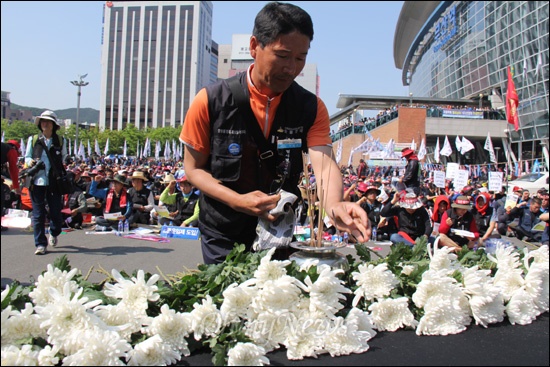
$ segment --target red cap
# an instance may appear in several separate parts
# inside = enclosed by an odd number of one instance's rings
[[[408,148],[404,148],[402,151],[402,157],[405,157],[410,155],[414,153],[414,151],[412,149]]]
[[[177,182],[187,182],[188,180],[186,175],[185,175],[180,178],[175,181]]]
[[[20,143],[18,141],[14,140],[8,140],[7,143],[12,145],[16,147],[19,152],[20,149]]]
[[[522,191],[524,190],[520,187],[518,185],[517,187],[516,185],[513,189],[513,192]]]

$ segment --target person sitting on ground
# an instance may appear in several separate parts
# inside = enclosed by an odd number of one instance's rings
[[[473,215],[471,211],[472,207],[470,200],[467,196],[458,196],[451,205],[451,209],[447,210],[443,215],[441,219],[441,223],[439,229],[439,236],[440,244],[452,248],[454,252],[461,250],[463,245],[468,245],[469,248],[473,248],[477,239],[479,238],[479,232]],[[455,233],[453,230],[459,230],[471,232],[472,236],[467,236]]]
[[[134,171],[130,177],[132,186],[128,191],[128,194],[133,205],[132,212],[128,220],[131,227],[138,223],[143,224],[149,224],[150,220],[150,213],[154,206],[154,198],[152,192],[144,186],[144,182],[148,182],[148,180],[143,172],[139,171]]]
[[[103,217],[105,216],[96,217],[96,230],[105,230],[109,231],[114,229],[117,230],[119,221],[123,221],[129,218],[132,212],[132,204],[130,196],[127,193],[125,178],[121,175],[116,175],[110,180],[112,183],[112,188],[97,189],[97,185],[104,179],[101,175],[96,175],[90,187],[90,194],[101,199],[105,199],[105,206],[104,213],[120,213],[115,220],[108,220]]]
[[[77,169],[72,170],[74,171],[67,172],[67,176],[73,179],[74,185],[73,184],[74,190],[71,194],[64,195],[64,209],[62,209],[63,218],[66,224],[71,228],[82,229],[83,220],[83,216],[82,214],[87,212],[87,203],[86,198],[84,192],[80,186],[76,184],[77,179],[76,178],[75,172]]]
[[[391,235],[389,240],[393,243],[404,243],[410,246],[414,246],[417,239],[425,235],[427,239],[432,232],[432,226],[429,214],[416,194],[412,190],[399,194],[395,194],[391,200],[383,208],[380,214],[384,217],[396,217],[398,232]]]
[[[160,200],[167,205],[175,204],[175,211],[169,213],[173,219],[165,218],[159,218],[159,224],[169,224],[170,221],[174,225],[184,227],[196,227],[198,223],[199,211],[199,196],[193,190],[193,185],[188,180],[186,176],[183,176],[182,178],[172,181],[162,194]],[[170,186],[175,186],[176,182],[179,186],[182,192],[170,193],[175,191]]]
[[[361,182],[358,187],[359,191],[364,192],[364,194],[358,202],[363,209],[367,212],[367,215],[371,223],[372,228],[377,228],[377,238],[372,240],[387,240],[390,238],[391,234],[397,232],[397,229],[393,217],[389,218],[383,217],[381,213],[383,206],[381,202],[377,200],[378,195],[380,195],[381,191],[373,182],[369,182],[368,184]]]
[[[540,218],[541,212],[540,213],[541,201],[539,198],[535,197],[530,199],[530,205],[526,200],[520,203],[508,213],[510,218],[519,218],[519,224],[513,228],[518,239],[533,242],[540,242],[541,240],[542,232],[538,231],[533,231],[532,229],[536,224],[540,222]]]

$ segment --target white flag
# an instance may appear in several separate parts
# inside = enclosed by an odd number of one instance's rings
[[[421,142],[420,148],[419,148],[418,152],[418,156],[419,160],[423,160],[427,153],[426,151],[425,138],[423,138]]]
[[[91,148],[89,139],[88,138],[87,145],[88,157],[92,156],[91,155]]]
[[[495,163],[497,163],[497,161],[495,153],[493,147],[492,141],[489,132],[484,145],[484,149],[488,151],[489,152],[489,156],[490,162]]]
[[[123,157],[125,157],[126,159],[127,155],[127,141],[125,138],[123,152]]]
[[[161,149],[160,142],[157,140],[155,144],[155,159],[159,160],[158,159],[160,158],[160,153]]]
[[[107,139],[104,151],[104,152],[105,157],[108,153],[109,149],[109,138],[107,138]]]
[[[338,165],[341,160],[342,156],[343,144],[343,139],[340,139],[338,148],[337,149],[335,160]]]
[[[440,151],[439,136],[437,139],[436,146],[434,152],[434,159],[436,163],[440,163]]]
[[[458,152],[460,152],[462,148],[462,142],[459,136],[457,136],[455,140],[455,145]]]
[[[463,135],[462,142],[460,153],[463,155],[469,151],[475,149],[474,145],[466,138]]]
[[[95,139],[95,143],[94,150],[97,156],[101,156],[101,153],[98,141],[99,140]]]
[[[165,142],[164,156],[167,161],[170,157],[171,152],[170,149],[169,141],[167,139]]]
[[[416,151],[417,145],[416,147],[416,143],[413,137],[410,147],[410,149],[413,149],[411,150]]]
[[[85,158],[85,153],[84,146],[81,140],[80,142],[78,152],[78,156],[80,156],[83,161]]]
[[[23,156],[23,158],[26,154],[26,146],[23,138],[22,137],[20,142],[21,152],[21,156]]]
[[[447,156],[447,157],[451,155],[453,151],[448,139],[447,135],[445,138],[445,141],[443,147],[440,152],[441,155]]]

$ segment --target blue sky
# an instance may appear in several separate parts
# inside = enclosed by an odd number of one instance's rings
[[[102,17],[103,1],[46,2],[24,1],[1,1],[1,89],[11,93],[12,102],[20,105],[54,109],[76,108],[78,88],[69,83],[80,75],[88,74],[85,80],[91,83],[82,89],[81,106],[99,109],[100,95]],[[403,2],[371,1],[367,2],[339,1],[322,2],[291,1],[311,14],[315,33],[307,62],[317,64],[320,81],[320,97],[324,100],[331,115],[337,112],[336,104],[339,94],[389,95],[408,96],[408,89],[401,83],[401,71],[395,67],[393,57],[393,41],[396,24]],[[268,2],[214,1],[213,40],[220,44],[230,44],[232,35],[251,33],[256,13]]]

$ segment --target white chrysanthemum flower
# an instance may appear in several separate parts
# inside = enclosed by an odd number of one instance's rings
[[[376,329],[380,331],[389,331],[393,332],[404,327],[409,326],[414,328],[417,324],[417,322],[408,307],[408,297],[402,297],[395,299],[383,299],[369,306],[369,311],[371,311],[371,315]]]
[[[460,268],[460,264],[456,264],[457,255],[451,252],[452,248],[445,246],[435,249],[430,261],[429,265],[429,269],[435,271],[445,270],[449,273],[452,273],[456,270]]]
[[[78,338],[78,334],[84,330],[90,329],[100,324],[99,318],[87,310],[100,304],[102,300],[97,300],[89,302],[87,297],[80,298],[84,288],[79,288],[77,292],[72,296],[70,284],[66,282],[62,293],[54,288],[50,288],[50,296],[53,301],[45,306],[35,306],[35,311],[39,316],[42,321],[40,327],[46,329],[48,334],[48,342],[55,345],[59,345],[61,352],[65,354],[72,354],[81,347],[81,339]]]
[[[505,302],[509,301],[509,300],[515,291],[525,286],[525,280],[523,277],[523,273],[521,269],[511,268],[499,268],[495,274],[493,281],[495,286],[499,287],[503,296]]]
[[[405,265],[401,267],[403,268],[402,269],[401,274],[408,276],[415,270],[415,266],[411,265]]]
[[[221,313],[225,324],[238,321],[240,317],[244,318],[252,301],[252,297],[256,294],[256,290],[245,286],[238,286],[237,283],[230,284],[223,293],[223,302],[220,308]]]
[[[327,333],[332,332],[333,326],[331,320],[326,316],[325,312],[319,311],[311,311],[302,309],[293,315],[296,317],[288,318],[287,328],[284,330],[286,334],[286,338],[283,343],[287,350],[287,358],[291,360],[300,360],[306,357],[317,357],[317,352],[323,348],[323,340]]]
[[[265,357],[265,349],[252,343],[242,343],[238,342],[233,348],[228,351],[228,366],[256,366],[269,365],[269,361],[267,357]]]
[[[276,310],[274,311],[265,311],[260,313],[253,319],[249,319],[246,324],[244,329],[245,333],[255,344],[263,347],[268,352],[279,348],[279,344],[283,344],[286,339],[288,331],[295,325],[296,317],[294,313],[288,312],[288,310]]]
[[[57,356],[59,349],[57,346],[50,346],[48,345],[39,351],[38,358],[38,365],[41,366],[54,366],[58,365],[59,361],[59,359]]]
[[[72,280],[73,276],[78,272],[78,268],[73,268],[70,272],[62,271],[48,263],[46,272],[38,276],[38,280],[34,283],[36,287],[29,295],[35,305],[42,306],[52,302],[52,300],[49,292],[49,288],[53,288],[61,292],[63,291],[65,284],[69,284],[69,290],[74,293],[79,288],[76,282]]]
[[[257,314],[266,311],[293,310],[299,302],[301,291],[298,286],[299,282],[296,278],[285,275],[274,280],[268,280],[263,283],[262,290],[258,291],[252,302],[251,306]],[[301,285],[303,289],[306,286]]]
[[[395,276],[387,267],[387,263],[383,263],[376,266],[370,265],[365,265],[361,264],[358,268],[359,272],[354,272],[351,274],[359,287],[354,293],[356,294],[351,305],[355,308],[363,296],[367,301],[388,296],[393,288],[399,283],[398,279]]]
[[[26,344],[19,347],[14,345],[9,345],[1,348],[1,366],[34,366],[38,364],[38,358],[39,352],[33,349],[31,345]]]
[[[159,335],[155,335],[136,345],[128,354],[128,365],[135,366],[161,366],[172,365],[181,359],[181,355],[173,349],[171,348],[169,344],[165,343]]]
[[[525,288],[527,292],[532,298],[538,312],[537,316],[549,310],[549,296],[550,292],[548,264],[544,265],[536,262],[531,265],[527,274],[525,277]]]
[[[131,309],[121,302],[116,305],[101,305],[97,306],[93,309],[94,313],[106,326],[117,330],[119,333],[125,340],[130,341],[133,333],[140,331],[143,324],[148,317],[144,309],[143,312],[136,312],[136,310]]]
[[[186,356],[190,356],[190,353],[186,339],[192,331],[192,316],[188,313],[180,313],[170,309],[168,305],[164,304],[161,308],[161,312],[158,316],[151,318],[151,322],[146,331],[148,335],[160,335],[163,341],[171,345],[176,350],[181,352]]]
[[[15,310],[10,312],[8,317],[4,320],[4,317],[2,320],[2,345],[9,344],[18,344],[17,341],[28,338],[34,338],[41,337],[46,338],[46,334],[44,330],[40,328],[41,321],[38,316],[39,315],[34,314],[34,309],[31,303],[26,303],[24,309],[20,311]]]
[[[471,321],[467,301],[465,303],[457,302],[456,297],[443,296],[441,297],[431,297],[428,301],[424,308],[425,313],[418,323],[416,330],[416,335],[443,335],[456,334],[464,331]]]
[[[334,320],[333,326],[333,330],[325,335],[324,342],[324,350],[328,352],[333,357],[344,355],[348,355],[352,353],[363,353],[370,349],[366,339],[359,336],[355,325],[345,323],[344,318],[339,317]]]
[[[274,260],[272,262],[271,258],[276,248],[271,248],[268,252],[261,260],[259,265],[253,276],[256,280],[256,284],[260,287],[267,281],[274,281],[286,275],[286,271],[285,267],[289,265],[291,262],[290,260],[286,260],[282,261]]]
[[[423,273],[421,282],[417,286],[416,292],[412,295],[412,300],[416,306],[421,308],[425,306],[429,299],[433,297],[444,297],[454,292],[457,288],[456,281],[454,278],[447,276],[448,271],[444,269],[439,271],[428,270]]]
[[[519,254],[513,246],[507,246],[497,245],[495,252],[495,256],[488,254],[487,257],[492,261],[496,263],[499,270],[505,271],[519,268],[521,264],[519,260]]]
[[[119,366],[124,364],[121,358],[125,358],[132,347],[128,342],[121,338],[119,334],[113,331],[103,330],[96,328],[94,329],[86,330],[80,333],[79,337],[82,341],[82,348],[71,354],[66,356],[63,360],[63,365],[72,366]]]
[[[535,305],[531,296],[522,288],[515,291],[512,295],[509,301],[506,306],[506,313],[508,317],[509,321],[512,325],[518,324],[523,325],[531,324],[534,319],[535,321],[537,314],[537,309]]]
[[[544,245],[533,251],[528,252],[528,256],[529,258],[533,258],[535,264],[542,264],[548,269],[550,262],[549,250],[549,246],[548,245]]]
[[[301,272],[308,272],[311,267],[314,266],[318,266],[319,264],[319,259],[310,258],[306,258],[300,265],[299,270]]]
[[[310,297],[310,310],[312,311],[319,310],[325,312],[326,316],[330,318],[334,318],[336,313],[345,306],[339,301],[347,298],[342,294],[347,293],[351,293],[351,291],[343,285],[343,281],[337,277],[337,274],[345,272],[341,269],[332,270],[330,266],[324,264],[317,268],[319,276],[314,284],[308,275],[304,282]]]
[[[477,325],[481,325],[486,328],[490,324],[500,322],[504,320],[504,313],[506,308],[502,295],[497,291],[491,298],[489,302],[487,297],[475,295],[470,298],[469,301],[471,312]]]
[[[123,303],[130,308],[139,311],[148,309],[148,301],[154,302],[158,300],[160,296],[157,292],[158,288],[155,284],[159,280],[159,275],[155,274],[151,276],[147,282],[145,282],[145,274],[143,270],[138,270],[137,277],[132,277],[131,280],[125,279],[117,270],[113,269],[112,272],[112,276],[118,282],[115,284],[105,284],[104,294],[110,297],[121,299]]]
[[[193,306],[194,310],[190,314],[192,318],[192,329],[194,332],[194,336],[196,340],[200,340],[204,334],[207,337],[214,336],[219,332],[223,325],[221,313],[213,302],[211,297],[208,294],[205,299],[202,300],[202,304],[195,303]]]
[[[377,333],[375,329],[373,321],[371,316],[365,311],[361,310],[357,308],[352,308],[347,315],[345,320],[346,324],[352,324],[356,325],[358,333],[363,333],[367,341],[373,338]]]

